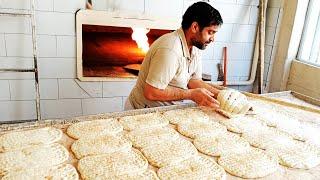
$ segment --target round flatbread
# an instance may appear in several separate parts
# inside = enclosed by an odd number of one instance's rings
[[[266,150],[267,153],[277,158],[281,165],[293,168],[302,169],[309,169],[314,167],[320,164],[320,150],[312,145],[301,142],[297,142],[295,143],[291,143],[290,145],[279,147],[274,147]]]
[[[227,131],[226,127],[217,122],[210,121],[212,122],[196,122],[184,123],[178,124],[177,129],[181,134],[194,139],[195,138],[199,136],[211,136],[226,132]]]
[[[74,180],[78,180],[79,178],[78,174],[76,170],[72,165],[68,164],[65,164],[56,166],[44,168],[29,169],[25,169],[20,171],[11,172],[2,177],[2,180],[16,180],[20,179],[27,180],[33,180],[54,179]]]
[[[167,111],[163,113],[163,115],[170,123],[175,125],[177,124],[189,122],[209,122],[210,118],[210,117],[199,108],[187,108],[185,109],[179,109]]]
[[[171,164],[180,162],[193,156],[197,155],[198,153],[196,149],[191,142],[188,141],[180,138],[174,141],[169,141],[159,144],[152,146],[150,146],[141,150],[144,155],[148,160],[151,165],[158,167],[163,167]]]
[[[293,141],[293,139],[289,136],[276,129],[267,128],[260,131],[249,131],[242,134],[242,137],[246,140],[253,146],[264,150],[272,147],[277,146],[277,147],[292,143]]]
[[[123,150],[129,150],[132,146],[131,142],[121,137],[117,137],[109,135],[104,135],[91,138],[93,137],[86,138],[82,138],[76,141],[72,144],[71,149],[74,153],[78,159],[80,159],[86,156],[102,154],[111,153]]]
[[[223,168],[217,164],[217,163],[210,159],[206,157],[196,156],[194,156],[178,163],[163,167],[159,169],[157,173],[158,173],[159,178],[164,180],[171,179],[183,179],[187,180],[202,179],[217,179],[222,180],[226,178],[226,174]]]
[[[264,152],[263,150],[253,148],[249,151],[239,153],[230,152],[232,153],[223,154],[218,160],[218,163],[228,172],[233,175],[236,176],[244,178],[258,178],[266,176],[273,173],[278,170],[279,166],[277,161],[273,158]]]
[[[227,132],[214,136],[200,137],[194,139],[193,143],[198,150],[203,153],[212,156],[220,156],[221,154],[228,153],[231,151],[236,152],[241,152],[246,151],[250,149],[250,144],[245,140],[239,136],[235,134]]]
[[[122,176],[133,175],[142,173],[146,171],[148,166],[148,162],[139,151],[133,150],[128,151],[119,151],[114,153],[90,156],[85,157],[79,160],[78,169],[83,179],[107,179]]]
[[[62,136],[62,131],[58,129],[51,127],[48,127],[44,128],[36,129],[24,131],[12,132],[0,136],[0,152],[4,152],[17,150],[19,149],[37,145],[41,145],[50,144],[56,142],[60,140]]]
[[[161,127],[157,128],[145,129],[140,129],[134,130],[128,133],[127,137],[130,139],[133,144],[133,146],[139,148],[144,148],[153,145],[162,143],[167,141],[171,141],[175,140],[179,138],[179,134],[173,129],[169,127]]]
[[[149,170],[144,171],[143,173],[139,173],[133,174],[123,175],[112,177],[108,177],[109,180],[159,180],[159,179],[155,172],[151,170],[147,169]]]
[[[145,114],[130,116],[125,116],[120,118],[119,121],[123,126],[125,130],[129,130],[130,131],[136,129],[152,128],[159,127],[163,127],[169,124],[169,121],[164,118],[161,113],[156,112],[158,113],[153,113]]]
[[[71,137],[75,139],[77,139],[85,137],[94,137],[104,135],[114,135],[122,131],[124,129],[123,128],[119,122],[115,119],[111,118],[112,119],[102,119],[89,121],[85,121],[76,123],[69,126],[67,130],[67,134]]]
[[[229,131],[237,133],[242,133],[250,131],[254,131],[261,130],[267,127],[265,124],[252,117],[248,116],[241,116],[243,117],[239,117],[223,120],[222,120],[219,122],[226,126]]]
[[[69,155],[67,149],[59,144],[56,143],[48,145],[34,146],[14,151],[4,152],[6,153],[0,153],[0,176],[6,173],[20,170],[30,168],[40,168],[48,167],[60,164],[64,162],[68,159]]]

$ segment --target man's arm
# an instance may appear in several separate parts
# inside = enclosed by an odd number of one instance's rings
[[[211,93],[211,92],[204,88],[200,88],[190,89],[186,90],[178,88],[168,86],[164,89],[159,89],[152,86],[147,83],[145,83],[144,91],[144,95],[146,99],[154,101],[167,101],[184,100],[189,99],[187,100],[192,100],[198,104],[199,105],[203,106],[207,106],[217,108],[218,106],[218,102],[213,98],[214,94]]]
[[[202,80],[198,79],[191,79],[188,84],[188,88],[191,89],[200,88],[204,88],[211,92],[211,93],[215,95],[214,96],[216,99],[219,93],[221,91],[217,89],[207,83]]]

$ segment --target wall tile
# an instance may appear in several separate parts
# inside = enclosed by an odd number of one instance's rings
[[[203,59],[202,64],[203,73],[208,74],[210,74],[212,76],[211,78],[212,80],[216,80],[216,78],[212,78],[214,77],[217,77],[218,75],[218,69],[217,64],[220,62],[216,61],[208,60],[204,60]]]
[[[36,5],[36,10],[45,11],[53,11],[54,4],[54,0],[37,0],[35,1]]]
[[[58,80],[56,79],[41,79],[39,80],[40,92],[40,99],[58,99]]]
[[[9,81],[7,80],[0,80],[0,101],[6,100],[10,100],[10,94]]]
[[[245,76],[249,76],[250,74],[251,68],[251,61],[229,61],[228,66],[228,76],[233,77]]]
[[[76,60],[73,58],[39,58],[38,64],[39,66],[39,77],[42,78],[75,78],[76,76]]]
[[[213,41],[218,42],[231,42],[232,40],[232,36],[233,24],[223,24],[219,30],[216,34],[215,36],[215,40]]]
[[[22,69],[33,68],[33,58],[14,57],[0,57],[0,68],[20,68]]]
[[[32,57],[33,55],[32,51],[33,53],[32,40],[31,35],[19,34],[5,34],[6,48],[7,52],[7,56],[15,56],[28,57]]]
[[[202,55],[202,59],[205,60],[213,60],[214,49],[213,44],[212,42],[206,49],[201,51]]]
[[[79,98],[89,98],[90,96],[78,85],[74,79],[60,79],[58,80],[59,86],[59,98],[62,99]]]
[[[36,119],[36,112],[35,101],[0,101],[0,122],[3,121],[23,120],[27,120]]]
[[[75,80],[75,81],[81,88],[82,89],[92,98],[95,98],[102,97],[102,91],[103,93],[102,89],[103,83],[101,82],[82,82],[76,79]]]
[[[233,27],[232,40],[232,42],[254,42],[256,34],[256,26],[254,25],[236,25],[236,23]]]
[[[29,17],[23,17],[19,16],[15,17],[11,16],[0,16],[0,33],[20,33],[31,34],[31,22]]]
[[[100,82],[81,82],[77,80],[73,79],[59,79],[59,98],[89,98],[102,97],[102,83]]]
[[[259,5],[259,0],[237,0],[238,5],[239,4],[248,5]]]
[[[11,97],[11,100],[34,100],[36,96],[35,93],[35,81],[33,80],[9,80]]]
[[[48,35],[39,35],[37,36],[38,44],[38,56],[41,57],[56,57],[57,55],[57,43],[56,36]]]
[[[67,4],[65,0],[54,0],[54,11],[57,12],[71,12],[75,13],[77,10],[81,9],[85,9],[86,5],[86,0],[69,0],[69,1]]]
[[[34,73],[30,72],[26,73],[22,73],[10,72],[2,72],[4,73],[0,73],[0,79],[7,79],[5,80],[14,79],[34,79]]]
[[[60,100],[41,100],[41,113],[42,119],[61,118],[73,117],[77,116],[81,116],[82,114],[81,100],[79,99],[62,99]]]
[[[37,34],[56,35],[75,35],[75,14],[73,13],[69,13],[49,12],[40,11],[36,13],[37,29]]]
[[[228,59],[230,60],[235,59],[240,60],[245,59],[246,47],[246,43],[232,43],[227,47]]]
[[[101,10],[106,11],[107,9],[107,1],[105,0],[92,0],[93,9],[96,10]]]
[[[0,34],[0,56],[6,56],[6,52],[5,39],[4,34]]]
[[[244,59],[247,59],[252,60],[254,55],[255,45],[254,43],[245,43],[245,46]]]
[[[256,6],[251,6],[250,11],[249,24],[256,24],[258,23],[259,13],[259,8]]]
[[[213,59],[215,60],[219,60],[223,59],[223,48],[225,47],[229,47],[230,45],[230,43],[224,43],[218,42],[214,42],[214,55]]]
[[[111,112],[117,112],[122,111],[122,97],[115,97],[111,98],[96,98],[86,99],[82,99],[82,103],[83,113],[84,115],[95,114]]]
[[[129,81],[127,82],[103,82],[103,97],[107,97],[124,96],[128,96],[130,93],[135,84],[135,81]]]
[[[57,56],[60,57],[76,57],[76,37],[74,36],[57,36]]]
[[[31,0],[22,0],[24,1],[18,0],[2,0],[0,4],[0,8],[17,9],[25,9],[29,10],[31,7]]]
[[[136,1],[128,0],[107,0],[107,10],[112,11],[129,12],[141,12],[141,14],[144,10],[144,3],[146,3],[146,5],[148,1],[144,2],[143,0],[134,0]],[[152,1],[154,2],[152,3],[158,3],[156,2]]]
[[[222,4],[224,3],[219,4],[211,3],[211,5],[217,9],[220,13],[225,24],[226,23],[234,23],[243,24],[247,24],[249,23],[250,13],[250,6],[246,6],[234,4],[235,5],[226,4]]]
[[[183,14],[182,9],[183,11],[183,1],[162,0],[154,0],[152,1],[145,1],[145,11],[147,14],[151,14],[157,16],[164,17],[177,18],[181,18],[182,14]]]

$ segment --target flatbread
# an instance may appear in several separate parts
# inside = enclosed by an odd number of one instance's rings
[[[162,179],[182,179],[186,180],[203,179],[220,179],[218,180],[226,179],[226,174],[223,168],[217,164],[217,163],[210,159],[206,157],[196,156],[194,156],[178,163],[163,167],[159,169],[157,173],[161,180]]]
[[[194,139],[193,143],[198,150],[203,153],[212,156],[220,156],[221,154],[228,153],[231,151],[236,152],[241,152],[246,151],[250,149],[250,145],[246,140],[235,134],[227,132],[223,133],[222,133],[215,136],[210,136],[198,137]]]
[[[163,167],[171,164],[180,162],[193,156],[197,155],[198,153],[196,149],[192,144],[192,143],[186,140],[180,138],[174,141],[170,141],[159,144],[158,145],[150,146],[141,150],[144,155],[148,160],[151,165],[158,167]]]
[[[169,121],[164,118],[161,113],[157,112],[155,113],[143,114],[139,115],[129,116],[125,116],[120,118],[119,121],[123,126],[125,130],[130,130],[148,128],[163,127],[169,124]]]
[[[132,146],[131,142],[126,139],[121,137],[117,137],[109,135],[102,135],[104,136],[99,136],[92,138],[93,137],[86,138],[82,138],[76,141],[72,144],[71,149],[74,153],[78,159],[80,159],[86,156],[93,155],[103,154],[116,152],[122,150],[129,150]]]
[[[267,127],[265,124],[252,117],[248,116],[244,116],[240,117],[234,118],[223,120],[222,120],[219,122],[226,126],[229,131],[237,133],[242,133],[250,131],[254,131],[263,129]]]
[[[12,151],[36,145],[40,145],[49,144],[56,142],[60,140],[62,136],[62,131],[58,129],[51,127],[48,127],[44,128],[36,129],[24,131],[12,132],[0,136],[0,152],[3,152]]]
[[[56,180],[54,179],[74,180],[78,180],[79,178],[78,174],[76,170],[72,165],[68,164],[65,164],[61,165],[45,168],[27,169],[23,169],[25,170],[11,172],[2,177],[2,180],[20,180],[36,180],[51,179]]]
[[[4,152],[6,153],[0,153],[0,175],[10,172],[17,171],[29,168],[40,168],[48,167],[60,164],[64,162],[69,158],[69,154],[66,148],[59,144],[56,143],[48,145],[34,146],[14,151]]]
[[[179,138],[179,134],[173,129],[169,127],[161,127],[157,128],[145,129],[140,129],[134,130],[128,133],[127,137],[130,139],[133,144],[133,146],[139,148],[144,148],[153,145],[162,143],[167,141],[171,141],[175,140]]]
[[[115,177],[130,175],[134,175],[142,173],[146,171],[148,166],[148,162],[139,151],[135,150],[128,151],[119,151],[114,153],[90,156],[85,157],[79,160],[78,169],[83,179],[107,179]]]
[[[279,147],[274,147],[269,149],[268,148],[266,152],[271,155],[277,158],[279,162],[281,165],[293,168],[302,169],[309,169],[314,167],[320,164],[320,150],[312,145],[301,142],[297,142],[295,143],[291,143],[290,145]]]
[[[205,113],[199,108],[188,108],[184,109],[179,109],[167,111],[163,113],[163,115],[170,123],[175,125],[178,124],[188,122],[207,122],[210,120],[210,116]]]
[[[102,119],[89,121],[85,121],[76,123],[69,126],[67,130],[67,134],[71,137],[75,139],[78,139],[84,137],[93,137],[103,135],[114,135],[122,131],[124,129],[123,128],[119,122],[115,119],[111,118],[112,119]]]
[[[263,108],[257,108],[256,112],[257,112],[256,118],[267,124],[268,126],[272,127],[276,127],[278,123],[278,121],[285,121],[289,119],[290,119],[290,117],[284,114],[280,113],[276,111],[273,111],[269,109]]]
[[[282,146],[292,143],[293,141],[292,137],[289,136],[276,129],[266,128],[266,129],[259,131],[254,131],[246,132],[242,134],[242,137],[249,142],[252,146],[262,149],[266,149],[271,148],[275,146],[279,147]]]
[[[242,153],[237,153],[233,152],[224,154],[218,159],[218,163],[229,173],[235,176],[241,177],[244,178],[258,178],[266,176],[273,173],[278,170],[279,166],[277,161],[273,158],[264,152],[263,150],[253,148],[249,151],[241,152]]]
[[[178,124],[177,129],[181,134],[194,139],[195,138],[199,136],[204,136],[215,135],[226,132],[227,131],[226,127],[217,122],[209,121],[211,122],[196,122],[184,123]]]
[[[109,180],[159,180],[159,179],[155,172],[149,169],[147,170],[142,173],[133,174],[117,176],[113,177],[108,177]]]

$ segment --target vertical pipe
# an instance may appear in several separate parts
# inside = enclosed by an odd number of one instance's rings
[[[260,7],[259,11],[260,15],[259,34],[260,32],[259,45],[259,59],[258,78],[258,93],[261,94],[263,93],[263,89],[264,73],[264,55],[265,37],[265,21],[266,7],[268,0],[260,0]]]
[[[223,55],[224,61],[223,59],[224,64],[223,62],[224,67],[223,74],[224,72],[223,81],[223,86],[226,87],[227,85],[227,47],[223,47]]]
[[[38,122],[40,119],[41,121],[40,101],[39,82],[38,72],[37,59],[37,47],[36,34],[36,30],[35,13],[35,0],[32,0],[31,3],[31,18],[32,34],[33,50],[34,68],[35,85],[36,95],[36,112]]]

